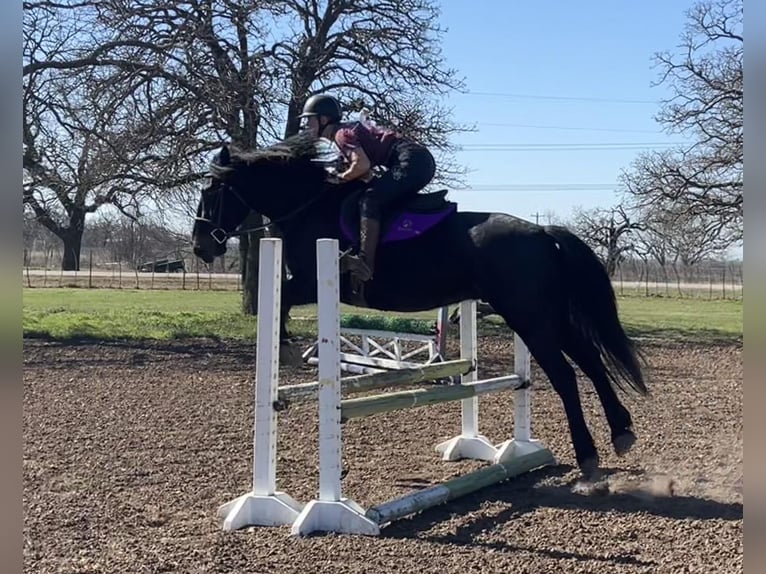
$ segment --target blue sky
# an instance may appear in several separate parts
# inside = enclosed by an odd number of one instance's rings
[[[652,116],[659,110],[658,100],[668,95],[666,87],[651,87],[659,75],[651,60],[656,51],[675,50],[686,21],[685,12],[694,2],[647,0],[635,3],[594,0],[583,2],[548,1],[534,2],[443,0],[441,24],[448,29],[442,46],[448,64],[465,77],[469,94],[457,94],[447,99],[458,122],[476,122],[477,132],[456,136],[453,141],[465,147],[457,159],[471,170],[466,181],[473,189],[452,191],[451,196],[465,210],[503,211],[534,221],[532,214],[552,211],[566,220],[574,207],[612,206],[619,200],[614,191],[620,173],[638,155],[637,144],[651,144],[654,148],[683,140],[682,136],[664,134]],[[555,144],[577,146],[605,144],[618,149],[550,149]],[[486,151],[486,147],[501,145],[506,149]]]

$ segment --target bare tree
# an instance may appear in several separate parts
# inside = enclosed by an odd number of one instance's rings
[[[674,95],[664,103],[656,119],[670,133],[680,133],[690,137],[694,142],[686,148],[642,154],[621,177],[625,192],[633,203],[642,208],[653,206],[675,212],[684,211],[691,218],[716,219],[721,233],[741,239],[743,230],[743,69],[742,0],[706,0],[695,5],[688,13],[688,23],[681,39],[681,49],[679,54],[661,53],[655,57],[661,71],[660,84],[668,84]]]
[[[433,0],[392,0],[385,2],[370,0],[328,0],[320,4],[314,0],[286,0],[275,3],[283,9],[274,13],[280,28],[293,31],[272,45],[268,62],[276,70],[282,70],[281,92],[286,109],[285,136],[297,133],[300,127],[298,116],[307,97],[317,92],[333,92],[344,102],[349,113],[371,110],[376,122],[390,126],[432,147],[439,165],[436,181],[441,183],[459,181],[464,172],[454,161],[449,135],[469,128],[453,123],[449,110],[439,103],[439,96],[463,87],[455,71],[447,67],[440,53],[439,39],[443,31],[438,24],[439,11]],[[257,279],[254,272],[245,274],[243,285],[246,299],[256,300]],[[241,249],[250,253],[247,261],[252,261],[255,246],[242,242]],[[243,265],[246,272],[253,265]]]
[[[103,214],[87,223],[82,246],[99,252],[111,262],[121,262],[128,263],[135,268],[141,263],[156,259],[169,258],[182,258],[189,255],[188,244],[185,238],[162,224],[161,218],[154,216],[147,216],[137,220],[123,217],[108,216]]]
[[[174,110],[154,101],[144,78],[135,72],[126,80],[118,75],[128,64],[124,60],[98,60],[91,50],[94,43],[105,42],[106,31],[98,25],[98,11],[91,3],[57,3],[25,3],[24,40],[23,163],[24,173],[23,200],[26,210],[63,242],[62,269],[78,269],[86,217],[106,205],[112,205],[130,217],[139,217],[142,196],[159,196],[158,190],[182,188],[196,179],[176,147],[177,140],[167,136],[184,127],[173,114]]]
[[[631,219],[621,205],[611,209],[597,208],[589,210],[576,209],[570,225],[577,234],[596,251],[603,263],[609,276],[613,276],[625,253],[633,250],[633,244],[626,242],[632,231],[641,229],[641,225]]]
[[[664,221],[650,221],[642,220],[642,227],[635,232],[633,240],[633,251],[645,262],[652,258],[659,265],[667,280],[667,265],[674,259],[674,254],[669,239],[668,230]]]
[[[439,8],[433,0],[391,0],[387,2],[372,0],[330,0],[320,3],[313,0],[285,0],[281,3],[288,8],[279,18],[286,28],[295,31],[273,46],[274,63],[290,71],[286,76],[285,89],[287,112],[285,135],[296,133],[299,127],[298,115],[306,98],[316,92],[333,92],[344,102],[351,113],[367,108],[378,123],[390,125],[442,152],[454,152],[449,135],[469,128],[453,123],[449,109],[439,102],[439,97],[464,87],[455,70],[447,67],[441,54],[439,41],[444,31],[438,24]],[[449,167],[445,159],[439,167],[443,178]]]
[[[462,86],[454,71],[446,67],[439,51],[438,9],[432,0],[393,0],[384,3],[367,0],[203,0],[161,2],[157,0],[107,0],[59,3],[93,15],[93,33],[81,33],[60,43],[68,49],[25,60],[24,71],[26,75],[87,69],[117,93],[134,94],[129,134],[141,134],[144,147],[152,147],[157,160],[165,162],[168,175],[181,169],[170,158],[198,158],[227,140],[244,147],[259,146],[299,130],[298,115],[307,96],[318,91],[332,91],[349,104],[350,112],[369,107],[378,123],[388,123],[432,146],[441,162],[440,179],[460,178],[460,170],[451,162],[450,134],[463,128],[450,122],[450,111],[438,103],[441,95]],[[256,286],[257,258],[256,235],[242,237],[243,267],[247,285]],[[111,151],[114,165],[133,165],[137,159],[116,154],[124,148],[125,139]],[[246,287],[243,303],[246,311],[255,312],[255,299]],[[26,8],[52,5],[48,3],[27,3]]]
[[[719,218],[703,215],[693,215],[684,210],[650,209],[640,214],[641,229],[635,234],[636,253],[644,253],[655,260],[661,267],[665,280],[668,281],[668,266],[673,270],[680,293],[681,269],[686,277],[692,267],[721,255],[733,244],[732,235],[723,225]]]

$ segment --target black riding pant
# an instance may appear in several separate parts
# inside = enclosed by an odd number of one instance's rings
[[[388,169],[385,173],[371,182],[369,187],[363,194],[360,200],[360,212],[362,216],[380,220],[382,209],[419,192],[433,179],[435,172],[435,160],[428,149],[417,143],[405,140],[397,142],[393,145],[386,165]]]

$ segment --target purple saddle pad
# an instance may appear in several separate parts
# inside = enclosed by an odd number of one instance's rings
[[[381,231],[380,244],[413,239],[419,237],[441,222],[457,210],[457,203],[445,200],[447,189],[435,192],[417,195],[400,206],[389,208],[383,217],[381,224]],[[345,203],[340,215],[340,227],[345,237],[354,244],[358,243],[359,231],[359,217],[358,194],[353,194]]]

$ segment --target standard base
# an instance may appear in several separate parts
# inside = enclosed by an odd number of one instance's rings
[[[505,463],[525,456],[535,452],[547,450],[538,440],[523,441],[515,439],[511,439],[501,444],[496,447],[496,454],[494,460],[495,463]]]
[[[463,459],[469,459],[495,462],[498,449],[485,437],[481,435],[471,436],[461,435],[435,446],[436,450],[442,454],[442,460],[449,461],[455,461]]]
[[[220,506],[218,510],[218,516],[223,520],[222,527],[225,531],[235,530],[250,526],[280,526],[293,524],[304,506],[283,492],[276,492],[271,495],[257,495],[251,492]]]
[[[364,509],[351,500],[343,498],[339,501],[326,501],[314,500],[308,503],[293,524],[291,531],[291,535],[306,535],[316,531],[377,536],[380,532],[378,524],[366,517]]]

